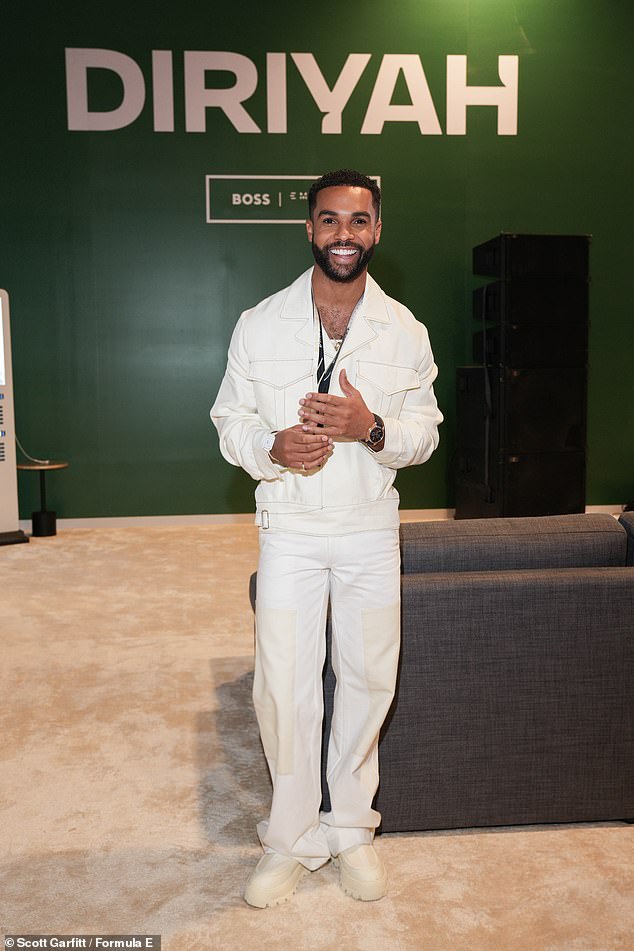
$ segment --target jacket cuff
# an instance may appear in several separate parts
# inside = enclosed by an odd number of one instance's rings
[[[257,469],[262,473],[261,478],[268,481],[281,479],[282,473],[286,468],[273,462],[268,452],[262,444],[265,436],[269,435],[270,430],[261,430],[256,435],[253,442],[253,454]]]

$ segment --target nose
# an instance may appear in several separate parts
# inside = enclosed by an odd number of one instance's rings
[[[352,236],[352,232],[350,226],[344,220],[339,220],[335,235],[336,239],[340,241],[345,241],[349,240]]]

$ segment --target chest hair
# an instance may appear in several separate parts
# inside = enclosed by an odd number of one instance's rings
[[[341,339],[345,332],[349,322],[352,311],[349,309],[342,309],[335,306],[324,305],[319,307],[319,313],[323,327],[328,335],[332,339]]]

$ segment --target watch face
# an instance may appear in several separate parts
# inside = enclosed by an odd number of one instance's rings
[[[275,440],[275,436],[272,434],[268,434],[264,439],[264,447],[265,451],[269,452],[273,447]]]
[[[382,419],[376,414],[374,414],[375,426],[370,431],[366,441],[372,446],[382,441],[385,435],[385,427]]]

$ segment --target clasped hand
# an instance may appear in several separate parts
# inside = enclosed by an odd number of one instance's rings
[[[347,378],[346,371],[342,369],[339,375],[339,383],[344,396],[340,397],[329,393],[309,393],[305,398],[300,400],[300,416],[302,420],[304,431],[312,433],[319,431],[339,440],[357,441],[366,438],[370,427],[374,424],[374,416],[368,409],[360,392],[351,385]]]
[[[342,369],[339,375],[339,383],[344,396],[340,397],[327,393],[310,393],[300,401],[299,412],[301,423],[277,433],[271,455],[285,467],[312,471],[322,467],[334,450],[334,440],[356,441],[366,438],[369,428],[374,424],[374,416],[368,409],[360,393],[348,381],[346,371]]]

